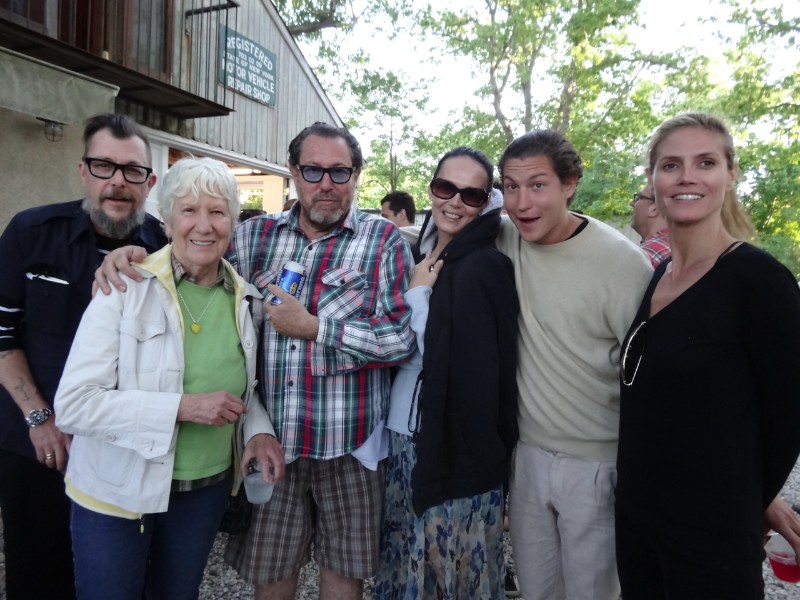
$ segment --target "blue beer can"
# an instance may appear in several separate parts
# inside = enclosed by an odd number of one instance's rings
[[[302,290],[306,280],[306,272],[304,266],[296,262],[290,261],[285,264],[281,273],[276,282],[276,285],[288,293],[299,299]],[[274,304],[280,304],[281,300],[275,295],[271,301]]]

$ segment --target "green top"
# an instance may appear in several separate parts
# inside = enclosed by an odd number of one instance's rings
[[[220,285],[209,288],[196,285],[184,278],[176,286],[182,298],[178,300],[184,323],[184,347],[185,359],[184,394],[203,393],[225,390],[239,398],[244,396],[247,383],[245,360],[236,322],[235,295]],[[220,427],[189,422],[180,422],[179,427],[173,475],[174,480],[197,480],[215,475],[228,469],[232,461],[232,440],[234,425],[230,424]],[[193,320],[189,313],[199,319],[200,331],[194,334],[191,327]]]

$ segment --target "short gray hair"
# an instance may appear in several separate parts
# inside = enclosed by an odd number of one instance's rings
[[[163,179],[159,193],[158,207],[162,218],[166,224],[171,224],[173,205],[176,199],[192,194],[198,197],[202,193],[221,198],[227,201],[232,222],[232,227],[236,225],[240,209],[236,179],[230,172],[226,164],[216,159],[188,157],[179,160],[168,170]]]

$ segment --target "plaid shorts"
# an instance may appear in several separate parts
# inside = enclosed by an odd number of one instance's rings
[[[314,558],[318,565],[345,577],[364,579],[374,576],[379,565],[379,542],[385,479],[385,461],[380,462],[377,471],[370,471],[349,454],[332,460],[298,459],[287,465],[285,478],[275,486],[272,498],[267,504],[254,506],[248,532],[230,537],[225,553],[225,561],[236,569],[243,579],[253,585],[272,583],[295,576],[310,559],[313,540]]]

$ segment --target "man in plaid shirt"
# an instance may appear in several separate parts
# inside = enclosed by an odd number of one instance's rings
[[[651,184],[647,183],[641,192],[634,194],[630,204],[633,208],[631,227],[642,237],[640,247],[647,255],[654,269],[663,261],[671,255],[667,223],[656,206],[654,194]]]
[[[248,533],[232,537],[225,556],[246,580],[256,585],[256,598],[294,598],[299,570],[308,561],[312,539],[315,559],[319,565],[322,597],[362,598],[362,581],[376,569],[384,482],[382,419],[389,395],[391,365],[406,359],[413,347],[410,312],[403,298],[413,261],[408,246],[391,223],[350,209],[363,161],[359,145],[348,131],[318,122],[302,131],[289,146],[290,170],[298,192],[298,201],[288,212],[248,220],[236,230],[228,258],[244,277],[267,295],[276,294],[281,304],[265,303],[266,319],[262,337],[262,388],[265,402],[285,451],[287,466],[285,479],[277,485],[270,503],[256,506]],[[307,279],[299,300],[273,285],[287,260],[304,264]]]
[[[265,319],[261,339],[261,393],[286,455],[286,472],[267,504],[255,505],[248,532],[230,537],[225,559],[249,582],[256,586],[256,598],[294,598],[300,568],[309,561],[313,541],[314,557],[320,568],[320,597],[361,599],[364,580],[376,572],[385,478],[383,420],[390,389],[390,367],[409,358],[414,346],[410,310],[403,297],[413,263],[409,246],[389,221],[351,209],[363,161],[358,141],[345,129],[318,122],[303,130],[289,145],[290,171],[298,192],[298,202],[286,212],[249,219],[236,228],[227,258],[245,279],[255,285],[267,297],[278,296],[280,303],[265,302]],[[287,260],[304,264],[307,279],[298,300],[274,285]],[[127,259],[142,257],[130,250],[109,260],[126,273]],[[108,277],[114,283],[113,269],[105,266]]]

